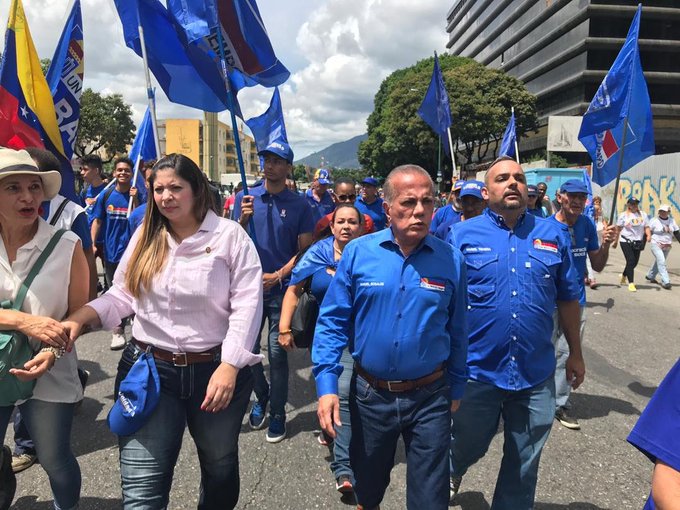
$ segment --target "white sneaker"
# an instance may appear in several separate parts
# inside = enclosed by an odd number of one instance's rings
[[[112,339],[110,349],[114,351],[123,349],[126,345],[126,341],[125,337],[122,333],[118,333],[114,332],[112,335]]]

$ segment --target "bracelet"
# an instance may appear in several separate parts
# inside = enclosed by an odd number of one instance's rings
[[[47,347],[45,347],[39,350],[39,353],[46,352],[50,352],[55,355],[55,360],[61,358],[65,352],[65,349],[51,346]]]
[[[275,270],[275,274],[277,275],[278,281],[280,288],[283,288],[282,279],[283,281],[282,275],[280,270]]]
[[[292,330],[290,329],[286,329],[288,330],[279,331],[279,335],[287,334],[291,334],[292,332]]]

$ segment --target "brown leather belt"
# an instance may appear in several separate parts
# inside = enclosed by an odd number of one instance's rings
[[[141,349],[145,351],[150,348],[154,358],[171,363],[178,367],[184,367],[192,364],[201,363],[213,362],[220,359],[219,356],[221,352],[221,346],[217,346],[207,351],[201,352],[173,352],[162,349],[133,338],[130,340]]]
[[[417,379],[393,381],[383,380],[377,378],[369,374],[365,369],[355,362],[354,367],[355,371],[363,378],[375,389],[385,389],[391,392],[402,392],[411,391],[427,385],[441,378],[444,374],[444,368],[442,364],[432,373]]]

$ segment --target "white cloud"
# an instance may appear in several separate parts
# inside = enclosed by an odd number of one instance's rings
[[[289,138],[298,156],[302,156],[331,144],[365,132],[365,122],[373,107],[373,99],[382,80],[393,71],[431,55],[433,50],[443,50],[446,42],[445,17],[451,2],[435,0],[259,0],[258,4],[277,54],[292,72],[291,79],[280,89]],[[138,123],[147,105],[142,60],[124,45],[121,27],[112,0],[81,0],[84,20],[86,61],[85,86],[101,92],[119,92],[132,106]],[[66,15],[66,0],[23,0],[38,53],[42,57],[51,57],[59,37]],[[266,109],[271,96],[270,89],[247,89],[240,93],[240,103],[246,117],[258,115]],[[169,103],[163,96],[158,98],[158,117],[200,117],[201,112]],[[7,19],[10,0],[0,0],[0,23]],[[225,113],[219,117],[226,121],[229,116]]]

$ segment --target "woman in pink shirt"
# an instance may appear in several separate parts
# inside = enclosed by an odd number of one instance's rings
[[[116,391],[139,355],[147,350],[153,354],[160,381],[161,391],[158,405],[141,429],[127,436],[119,436],[120,461],[124,508],[160,509],[167,507],[174,468],[187,424],[197,447],[201,473],[200,507],[206,509],[234,509],[239,495],[238,436],[253,384],[250,366],[261,361],[261,356],[251,353],[258,333],[262,311],[261,266],[255,247],[245,232],[237,223],[218,217],[213,210],[213,200],[206,177],[192,161],[183,155],[173,154],[160,160],[154,167],[149,183],[151,193],[142,227],[135,232],[115,274],[112,288],[105,294],[74,313],[65,323],[73,341],[86,325],[111,329],[124,317],[135,314],[131,341],[123,352],[116,379]]]

